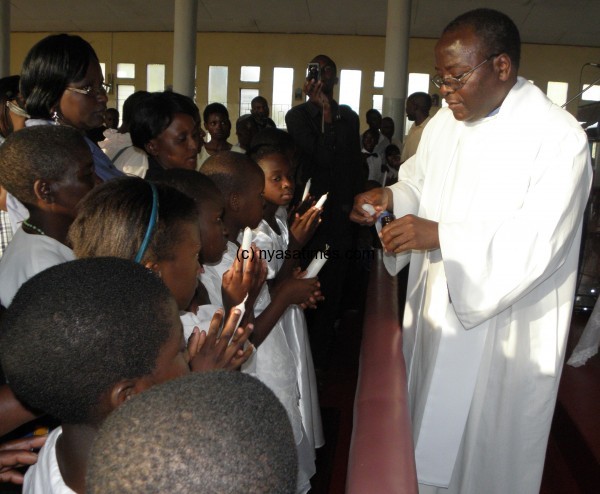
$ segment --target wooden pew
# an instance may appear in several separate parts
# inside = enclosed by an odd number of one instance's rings
[[[383,264],[381,251],[377,249],[370,276],[363,326],[363,338],[361,346],[359,375],[354,407],[353,430],[349,456],[346,490],[348,494],[374,493],[379,494],[414,494],[418,493],[408,400],[405,364],[402,352],[402,338],[398,316],[396,278],[388,274]]]

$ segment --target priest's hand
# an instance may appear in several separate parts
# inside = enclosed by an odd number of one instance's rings
[[[401,253],[410,250],[431,250],[440,248],[438,229],[438,223],[413,215],[407,215],[391,222],[381,230],[380,236],[386,252]]]
[[[355,196],[353,208],[350,214],[350,220],[355,222],[361,225],[370,226],[374,224],[381,213],[387,209],[392,207],[392,192],[385,188],[378,187]],[[365,210],[365,205],[369,206]]]

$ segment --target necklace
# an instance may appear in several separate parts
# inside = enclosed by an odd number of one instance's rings
[[[31,224],[26,220],[24,220],[23,223],[26,226],[37,233],[42,235],[46,235],[44,231],[36,226]]]

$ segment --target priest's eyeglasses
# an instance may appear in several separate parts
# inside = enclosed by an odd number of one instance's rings
[[[105,95],[110,92],[111,86],[108,84],[103,83],[97,88],[90,86],[86,86],[82,88],[78,88],[67,86],[65,89],[70,91],[89,96],[96,97],[99,95]]]
[[[492,54],[487,58],[483,61],[470,70],[456,77],[449,77],[443,78],[439,75],[434,76],[430,81],[439,89],[445,86],[452,91],[456,91],[461,89],[466,84],[468,76],[469,76],[475,71],[486,63],[499,55],[500,54]]]

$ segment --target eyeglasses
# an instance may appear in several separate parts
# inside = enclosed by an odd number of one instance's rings
[[[106,95],[111,89],[111,85],[103,83],[100,87],[96,88],[91,86],[87,86],[82,88],[78,88],[67,86],[66,89],[67,90],[81,94],[95,97],[99,95]]]
[[[467,82],[466,78],[479,68],[486,63],[499,55],[500,54],[493,54],[480,63],[470,70],[456,77],[452,77],[442,78],[441,76],[437,75],[431,78],[431,82],[439,89],[444,86],[453,91],[460,90]]]

